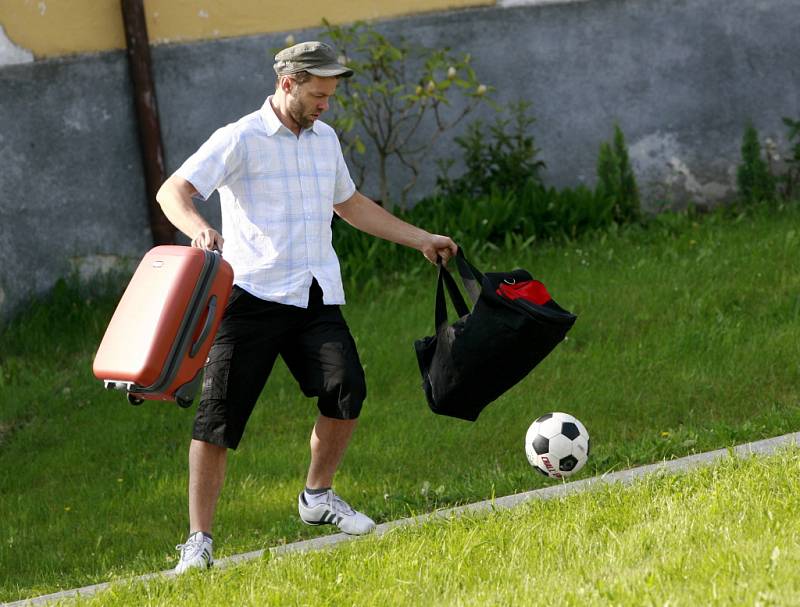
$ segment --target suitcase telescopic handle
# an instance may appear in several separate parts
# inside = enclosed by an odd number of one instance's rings
[[[197,340],[195,341],[190,350],[189,356],[193,358],[197,353],[202,345],[208,337],[214,321],[216,309],[217,301],[216,295],[212,295],[208,303],[206,319],[204,326]]]

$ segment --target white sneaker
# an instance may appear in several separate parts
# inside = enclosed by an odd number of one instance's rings
[[[371,532],[375,526],[375,522],[367,516],[353,509],[332,490],[327,490],[324,500],[313,506],[309,506],[302,490],[298,498],[298,507],[301,520],[308,525],[334,524],[344,533],[352,535],[362,535]]]
[[[180,550],[180,559],[175,569],[175,574],[182,574],[188,570],[197,568],[206,569],[212,567],[214,562],[213,560],[212,549],[213,540],[199,531],[190,535],[184,544],[180,544],[176,546],[176,550]]]

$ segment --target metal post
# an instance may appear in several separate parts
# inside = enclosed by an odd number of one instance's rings
[[[150,50],[144,11],[143,0],[121,0],[121,5],[125,29],[128,61],[134,90],[134,97],[143,164],[145,172],[149,221],[154,245],[174,243],[175,238],[175,229],[163,213],[156,199],[156,193],[166,177],[163,150],[154,84],[152,78]]]

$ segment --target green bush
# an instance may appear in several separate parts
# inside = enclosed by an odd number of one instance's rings
[[[539,173],[545,167],[529,130],[534,121],[527,113],[529,103],[511,104],[512,119],[498,118],[486,133],[483,123],[475,122],[469,127],[466,135],[457,139],[464,155],[465,172],[457,179],[450,179],[445,172],[438,179],[437,194],[419,201],[412,209],[396,209],[395,213],[403,219],[434,233],[447,234],[472,255],[515,243],[522,246],[541,239],[574,239],[588,232],[638,220],[640,216],[639,194],[621,129],[616,126],[613,142],[602,144],[598,160],[598,186],[594,189],[584,186],[560,189],[544,186]],[[365,285],[387,273],[417,271],[419,266],[408,262],[416,259],[414,253],[395,245],[377,240],[338,221],[334,231],[334,243],[345,274],[354,284]]]
[[[594,230],[605,229],[613,223],[613,201],[601,192],[582,186],[572,189],[549,188],[531,181],[522,187],[504,191],[494,188],[487,194],[475,197],[459,195],[439,195],[423,200],[410,210],[396,210],[396,214],[403,219],[434,233],[448,234],[471,255],[515,243],[522,247],[541,239],[572,239]],[[344,274],[353,284],[366,285],[377,280],[379,276],[397,272],[418,271],[417,254],[413,251],[372,237],[340,221],[334,225],[334,246],[338,253]]]
[[[766,162],[762,157],[762,150],[757,131],[751,122],[745,128],[741,150],[742,161],[737,170],[737,184],[742,201],[750,204],[774,199],[776,193],[775,180]]]
[[[640,199],[635,177],[632,170],[624,137],[619,125],[615,125],[613,142],[603,142],[600,147],[597,166],[597,174],[598,180],[597,189],[599,194],[613,200],[613,220],[619,223],[623,223],[638,220],[640,216]]]
[[[787,140],[791,144],[793,143],[790,157],[786,158],[787,166],[787,170],[785,174],[779,177],[782,187],[782,195],[786,200],[790,200],[797,194],[800,189],[800,120],[794,120],[784,116],[783,121],[788,128]]]
[[[488,195],[494,190],[506,192],[524,188],[530,183],[541,183],[540,171],[546,167],[545,163],[537,158],[540,151],[535,144],[534,137],[528,132],[536,120],[528,114],[530,103],[519,102],[507,106],[512,118],[499,117],[488,127],[478,119],[468,126],[466,134],[455,138],[455,143],[462,149],[465,171],[459,178],[451,179],[447,174],[454,161],[440,161],[441,174],[437,180],[437,189],[446,196],[475,196]]]

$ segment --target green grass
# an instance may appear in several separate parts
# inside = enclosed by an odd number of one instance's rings
[[[283,605],[556,605],[560,606],[659,605],[694,607],[698,605],[795,605],[800,603],[800,522],[796,510],[800,479],[800,450],[793,448],[767,458],[727,459],[718,464],[678,476],[656,473],[626,488],[614,485],[552,501],[534,501],[510,510],[431,521],[414,528],[397,528],[380,538],[365,538],[328,550],[266,558],[229,569],[193,574],[187,578],[117,586],[77,605],[175,605],[180,604]]]
[[[349,501],[381,522],[432,509],[535,488],[547,483],[527,465],[522,444],[527,427],[535,417],[554,409],[572,413],[585,423],[593,439],[593,455],[580,477],[799,430],[800,337],[800,238],[797,205],[780,209],[759,208],[739,215],[663,216],[647,224],[566,242],[482,250],[474,262],[486,271],[524,266],[547,284],[560,304],[580,316],[568,339],[524,381],[489,407],[475,424],[434,416],[426,408],[412,346],[413,340],[432,332],[435,272],[420,259],[408,275],[390,274],[375,286],[350,285],[345,313],[356,337],[367,376],[369,394],[360,425],[335,485]],[[90,300],[63,286],[50,302],[34,306],[1,336],[0,370],[0,600],[9,600],[171,567],[186,530],[186,456],[193,413],[162,402],[131,408],[119,393],[105,393],[91,374],[91,359],[114,305],[110,298]],[[265,391],[239,450],[232,457],[215,528],[216,556],[221,557],[324,533],[300,524],[294,502],[305,477],[315,403],[302,397],[287,370],[279,364]],[[377,255],[395,252],[388,244]]]

